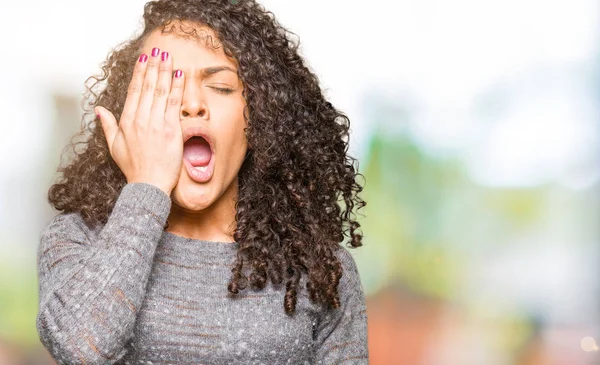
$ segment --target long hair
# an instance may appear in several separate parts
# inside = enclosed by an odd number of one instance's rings
[[[299,42],[292,41],[290,32],[276,21],[273,15],[253,0],[162,0],[148,2],[144,9],[144,27],[142,33],[112,50],[103,64],[101,74],[90,77],[85,83],[83,127],[76,137],[84,137],[83,141],[69,143],[75,153],[71,161],[57,170],[62,174],[48,192],[49,203],[60,212],[78,212],[88,225],[105,224],[127,179],[110,155],[103,131],[92,110],[93,106],[102,106],[112,111],[116,119],[120,119],[136,58],[149,34],[159,28],[163,33],[174,32],[181,36],[202,38],[213,47],[223,47],[224,54],[237,60],[239,65],[238,76],[244,85],[243,95],[247,104],[243,117],[248,123],[246,134],[250,148],[238,175],[239,193],[236,203],[234,240],[240,244],[228,289],[234,295],[249,285],[255,289],[263,289],[269,279],[275,284],[285,283],[284,309],[286,313],[293,314],[296,308],[298,287],[302,272],[307,275],[306,287],[311,301],[337,309],[340,305],[337,287],[342,275],[342,266],[334,253],[347,236],[351,248],[362,247],[362,236],[355,212],[366,204],[358,195],[363,188],[358,181],[358,161],[348,155],[349,118],[326,100],[321,91],[317,77],[308,68],[298,53]],[[181,26],[183,20],[214,29],[217,40]],[[248,278],[243,272],[244,265],[249,265],[252,270]]]

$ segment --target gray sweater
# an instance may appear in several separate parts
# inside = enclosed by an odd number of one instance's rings
[[[88,227],[77,213],[61,213],[52,218],[41,233],[38,255],[39,307],[36,324],[41,342],[59,364],[368,364],[366,303],[356,264],[350,252],[341,246],[335,253],[342,263],[344,272],[339,285],[341,307],[336,310],[325,310],[310,301],[305,288],[305,275],[301,277],[296,312],[292,318],[285,314],[283,306],[284,285],[276,286],[269,281],[264,291],[253,290],[249,287],[236,297],[229,294],[227,288],[238,244],[188,239],[163,230],[171,207],[170,197],[157,187],[143,183],[130,183],[123,188],[106,225],[96,228]]]

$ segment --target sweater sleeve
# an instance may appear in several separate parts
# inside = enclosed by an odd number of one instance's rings
[[[171,208],[171,198],[156,186],[144,183],[129,183],[123,187],[107,222],[101,229],[95,230],[89,228],[78,213],[61,213],[54,217],[41,232],[37,255],[37,262],[39,293],[39,306],[36,321],[37,330],[41,342],[59,364],[113,364],[126,354],[125,345],[132,338],[135,319],[143,300],[153,261],[154,253],[163,232],[163,228]]]
[[[315,364],[368,364],[368,346],[366,301],[358,270],[353,257],[347,249],[341,247],[336,254],[342,265],[343,273],[338,286],[341,307],[326,311],[319,320],[314,332],[315,354]]]

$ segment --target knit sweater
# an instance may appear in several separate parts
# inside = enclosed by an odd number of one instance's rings
[[[342,264],[343,275],[338,286],[341,308],[327,309],[310,301],[306,289],[306,277],[302,274],[297,293],[296,313],[292,316],[286,314],[283,307],[285,285],[274,285],[269,281],[264,290],[255,290],[250,287],[236,295],[230,294],[227,289],[239,243],[209,241],[186,238],[164,230],[171,206],[171,198],[156,186],[144,183],[129,183],[123,187],[106,224],[93,227],[87,225],[78,213],[60,213],[50,220],[41,233],[37,259],[39,291],[39,306],[36,321],[40,341],[59,364],[368,364],[366,302],[357,267],[350,252],[341,246],[334,252]]]

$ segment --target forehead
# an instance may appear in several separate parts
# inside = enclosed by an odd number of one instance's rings
[[[207,65],[228,65],[236,68],[237,62],[232,58],[226,56],[221,43],[212,29],[208,27],[188,22],[177,21],[170,24],[163,29],[159,28],[152,31],[144,42],[142,49],[142,53],[150,54],[152,49],[156,47],[163,51],[169,52],[172,56],[174,67],[181,67]]]

